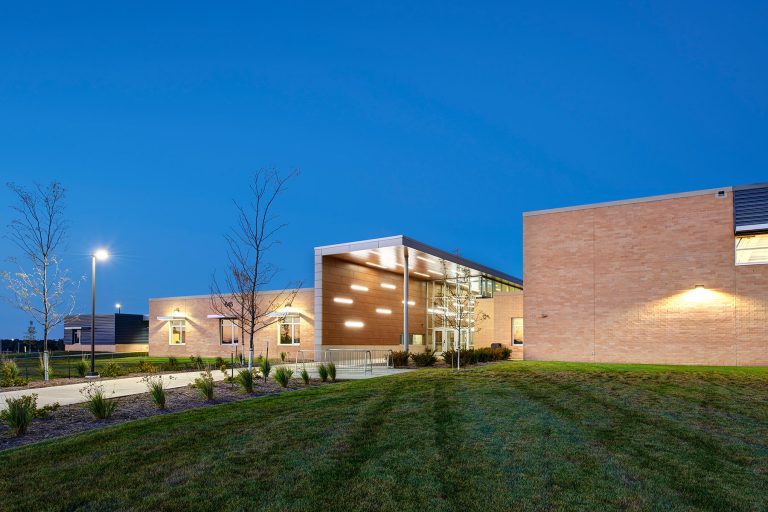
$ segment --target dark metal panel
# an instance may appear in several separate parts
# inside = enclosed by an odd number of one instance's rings
[[[148,320],[145,320],[143,315],[137,314],[115,314],[115,342],[119,344],[148,344]]]
[[[768,231],[768,185],[763,184],[747,187],[740,187],[734,190],[734,221],[735,229],[736,233],[743,232]]]

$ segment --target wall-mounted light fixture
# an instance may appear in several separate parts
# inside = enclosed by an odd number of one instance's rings
[[[348,304],[352,304],[354,300],[347,298],[340,297],[336,297],[332,300],[337,303]]]
[[[368,287],[360,285],[354,284],[353,284],[349,287],[353,290],[359,291],[366,292],[369,290]]]
[[[391,315],[392,311],[391,309],[383,308],[376,308],[376,313],[381,314]]]
[[[381,287],[387,289],[396,289],[396,287],[394,284],[386,283],[381,283]]]
[[[351,328],[360,328],[364,327],[364,323],[361,321],[345,321],[345,326]]]

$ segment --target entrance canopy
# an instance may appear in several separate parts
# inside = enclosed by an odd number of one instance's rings
[[[521,279],[459,256],[433,247],[405,236],[397,236],[324,246],[315,248],[316,257],[330,256],[360,264],[404,275],[405,261],[405,249],[408,249],[408,259],[409,275],[411,279],[427,281],[449,279],[470,269],[470,275],[484,277],[500,285],[496,291],[520,290],[523,284]]]

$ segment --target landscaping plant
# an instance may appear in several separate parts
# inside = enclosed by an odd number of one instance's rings
[[[393,351],[391,354],[392,362],[394,367],[404,367],[408,365],[409,355],[406,351]]]
[[[427,349],[421,353],[412,353],[411,358],[416,366],[421,367],[432,366],[437,362],[437,358],[435,357],[434,353],[431,349]]]
[[[220,370],[223,366],[225,367],[227,363],[226,362],[221,356],[217,356],[215,360],[215,367],[220,368]]]
[[[85,408],[90,411],[95,418],[100,419],[109,419],[112,415],[117,405],[117,400],[111,400],[106,398],[103,387],[95,383],[91,383],[80,391],[86,399]]]
[[[27,384],[27,380],[20,376],[20,371],[16,363],[13,359],[5,359],[1,361],[2,367],[2,374],[0,377],[0,386],[4,387],[21,386]]]
[[[322,382],[326,382],[328,378],[328,369],[325,364],[320,364],[317,368],[319,376]]]
[[[159,409],[166,409],[166,395],[162,376],[147,376],[142,379],[145,383],[152,400]]]
[[[214,381],[210,371],[207,370],[203,373],[201,373],[201,377],[195,379],[194,384],[190,385],[197,389],[204,398],[208,401],[214,400]]]
[[[271,364],[268,359],[264,358],[262,358],[259,363],[259,368],[263,377],[264,381],[265,382],[266,382],[271,370]]]
[[[80,378],[84,378],[88,372],[89,366],[88,364],[83,358],[76,363],[76,370],[77,374]]]
[[[242,388],[246,393],[253,393],[255,380],[253,371],[246,369],[239,370],[236,377],[236,381]]]
[[[140,360],[135,370],[139,373],[154,373],[158,370],[154,365],[147,361]]]
[[[303,382],[306,386],[307,385],[310,383],[310,377],[306,369],[307,368],[303,368],[301,374],[300,374]]]
[[[330,361],[327,365],[328,375],[332,382],[336,382],[336,368],[335,363],[331,362]]]
[[[37,394],[31,395],[24,395],[18,398],[10,398],[6,399],[6,409],[0,413],[0,418],[8,427],[12,432],[14,436],[21,436],[26,433],[32,421],[36,404]]]
[[[99,375],[102,377],[112,378],[113,377],[118,377],[123,374],[123,370],[120,365],[119,365],[113,361],[109,361],[99,369]]]
[[[282,366],[277,368],[274,375],[274,379],[283,387],[287,387],[290,381],[293,374],[293,370]]]
[[[281,362],[285,362],[287,356],[286,352],[280,352],[280,354]]]

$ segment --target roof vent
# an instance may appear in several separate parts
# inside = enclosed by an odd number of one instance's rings
[[[719,198],[725,198],[727,195],[725,190],[718,190],[716,193],[716,197]]]

